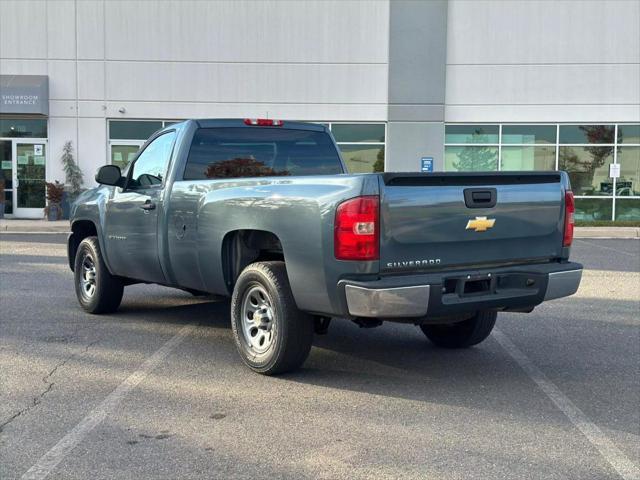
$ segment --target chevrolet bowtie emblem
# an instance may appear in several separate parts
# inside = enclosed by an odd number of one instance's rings
[[[466,230],[472,229],[477,232],[481,232],[486,231],[494,226],[495,222],[495,219],[489,219],[485,216],[486,217],[477,217],[473,220],[469,220],[466,226]]]

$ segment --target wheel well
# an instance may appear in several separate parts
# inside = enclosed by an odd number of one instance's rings
[[[69,265],[72,271],[74,270],[74,261],[78,246],[83,239],[92,236],[97,236],[97,230],[95,225],[92,221],[86,220],[81,220],[73,223],[71,227],[71,234],[68,241],[68,257]]]
[[[232,292],[236,281],[243,269],[248,265],[257,261],[284,260],[284,255],[281,242],[277,236],[271,232],[258,230],[236,230],[226,234],[222,246],[222,261],[225,283],[230,293]]]

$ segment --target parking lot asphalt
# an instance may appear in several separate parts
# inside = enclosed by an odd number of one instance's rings
[[[530,314],[500,314],[494,335],[477,347],[459,352],[434,348],[415,326],[387,324],[375,329],[361,329],[347,320],[333,322],[327,336],[317,336],[309,358],[300,372],[276,377],[262,377],[244,368],[232,342],[227,302],[214,302],[171,289],[148,285],[128,286],[119,312],[98,317],[84,313],[76,303],[63,235],[2,234],[0,240],[0,478],[104,479],[277,478],[599,479],[637,478],[640,461],[640,240],[576,239],[572,257],[586,266],[581,287],[575,296],[543,304]]]

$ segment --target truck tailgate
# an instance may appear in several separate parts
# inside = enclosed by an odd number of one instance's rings
[[[563,204],[564,192],[559,172],[511,172],[507,173],[491,173],[381,174],[380,197],[381,232],[380,237],[380,268],[382,272],[494,264],[500,265],[557,258],[561,256],[563,235]]]

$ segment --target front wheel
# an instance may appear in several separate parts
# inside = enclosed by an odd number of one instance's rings
[[[97,237],[87,237],[80,242],[75,256],[74,271],[75,289],[78,302],[85,311],[95,314],[114,312],[119,306],[122,299],[124,286],[121,280],[109,272],[103,260]]]
[[[271,375],[294,370],[303,364],[309,353],[313,339],[314,323],[311,316],[300,311],[296,305],[289,284],[284,262],[257,262],[246,267],[237,279],[231,302],[231,316],[233,333],[236,346],[245,364],[254,371],[262,374]]]
[[[420,328],[430,341],[438,346],[446,348],[466,348],[478,344],[487,338],[494,327],[497,317],[497,312],[493,311],[482,311],[476,313],[472,318],[456,323],[448,324],[420,325]]]

